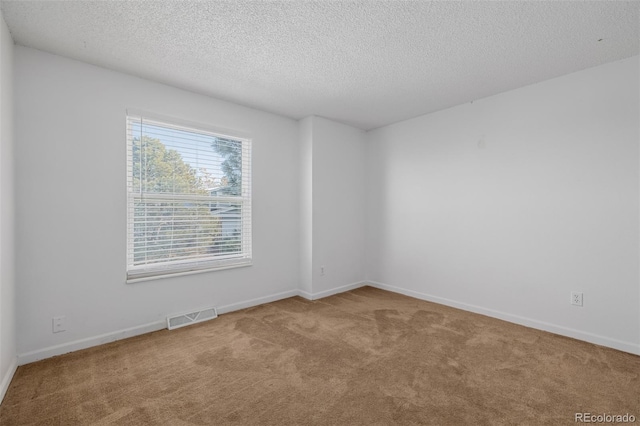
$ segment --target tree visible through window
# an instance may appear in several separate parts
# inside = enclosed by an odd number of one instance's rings
[[[128,229],[127,272],[129,280],[234,266],[243,266],[251,263],[250,150],[250,141],[143,118],[138,116],[127,116],[128,165]]]

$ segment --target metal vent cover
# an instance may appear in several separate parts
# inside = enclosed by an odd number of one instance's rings
[[[216,308],[212,307],[200,310],[194,311],[187,313],[170,316],[167,317],[167,328],[171,330],[193,324],[217,318],[217,312]]]

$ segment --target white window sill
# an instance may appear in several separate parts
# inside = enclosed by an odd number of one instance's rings
[[[126,282],[128,284],[160,279],[171,278],[208,272],[251,266],[253,264],[251,259],[223,265],[207,267],[191,270],[160,271],[155,272],[139,277],[134,276],[132,277],[127,277]]]

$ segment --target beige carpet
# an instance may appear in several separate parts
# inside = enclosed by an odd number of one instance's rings
[[[220,316],[213,321],[172,331],[161,331],[19,367],[0,409],[1,426],[30,424],[53,425],[309,425],[418,425],[573,424],[576,411],[597,414],[633,414],[640,424],[640,357],[368,287],[312,302],[296,297]]]

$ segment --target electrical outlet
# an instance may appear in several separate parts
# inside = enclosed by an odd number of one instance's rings
[[[325,275],[325,266],[321,266],[320,269],[320,275],[323,276]]]
[[[62,332],[66,330],[66,324],[65,326],[66,317],[64,316],[59,316],[57,317],[53,317],[52,320],[52,332],[55,333]]]
[[[583,293],[581,292],[571,292],[571,298],[570,302],[572,305],[579,306],[583,306]]]

